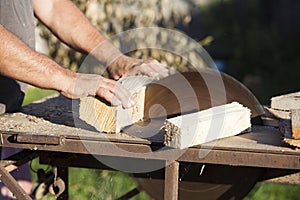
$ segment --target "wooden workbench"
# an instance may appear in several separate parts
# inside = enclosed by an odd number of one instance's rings
[[[180,163],[187,163],[236,167],[254,169],[273,169],[262,175],[259,180],[263,180],[297,172],[300,168],[300,151],[284,145],[280,134],[277,128],[265,126],[253,126],[250,132],[208,143],[203,145],[181,150],[168,148],[163,145],[163,132],[161,128],[163,121],[159,119],[134,125],[123,132],[118,134],[107,134],[97,132],[91,127],[79,119],[77,115],[78,105],[76,101],[67,100],[63,97],[55,96],[40,102],[24,107],[24,113],[7,114],[0,116],[0,132],[1,146],[26,149],[25,153],[29,156],[19,162],[10,160],[1,162],[2,181],[10,186],[16,183],[11,178],[7,172],[21,164],[39,155],[42,162],[59,166],[67,182],[66,169],[70,166],[120,170],[124,172],[149,174],[153,171],[157,171],[166,166],[164,175],[165,183],[164,199],[177,199],[178,193],[178,181],[180,177],[179,168]],[[27,199],[20,188],[16,187],[13,192],[21,198]],[[59,199],[67,199],[67,191]],[[135,162],[134,167],[128,163]]]

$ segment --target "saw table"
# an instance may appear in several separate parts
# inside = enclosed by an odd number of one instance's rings
[[[76,103],[61,96],[54,96],[43,101],[26,106],[23,113],[5,114],[0,117],[0,138],[2,147],[20,148],[25,149],[19,153],[1,161],[0,170],[0,177],[3,182],[14,194],[19,199],[30,199],[18,185],[9,172],[34,158],[39,157],[41,163],[56,166],[58,171],[58,175],[67,185],[68,181],[68,167],[76,167],[121,170],[133,173],[141,189],[146,190],[149,194],[158,199],[189,199],[189,195],[195,196],[200,195],[206,199],[227,199],[231,198],[240,199],[248,193],[257,181],[270,180],[276,182],[294,183],[298,184],[300,179],[297,173],[300,169],[300,151],[286,146],[282,143],[282,139],[278,129],[270,126],[253,126],[250,132],[208,143],[203,145],[181,150],[166,148],[163,144],[162,132],[151,125],[159,127],[161,122],[153,122],[145,128],[138,124],[118,134],[106,134],[97,132],[77,118]],[[68,199],[68,188],[67,186],[57,199]],[[129,163],[134,163],[135,168],[124,168]],[[144,168],[138,171],[139,167],[150,166],[148,170]],[[161,166],[156,169],[152,170],[151,166]],[[130,191],[127,197],[136,192]],[[119,199],[127,199],[125,195]]]

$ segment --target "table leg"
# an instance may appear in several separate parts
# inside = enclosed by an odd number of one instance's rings
[[[14,195],[18,200],[30,200],[33,198],[30,198],[28,194],[23,190],[14,178],[4,167],[0,165],[0,179],[4,184]]]
[[[165,181],[164,196],[164,200],[177,200],[178,198],[178,187],[179,169],[179,162],[175,161],[172,161],[171,163],[167,161],[166,163],[165,174]]]
[[[56,199],[61,200],[68,200],[68,167],[57,167],[57,176],[61,178],[64,181],[65,185],[65,189],[63,193],[59,195],[60,196]]]

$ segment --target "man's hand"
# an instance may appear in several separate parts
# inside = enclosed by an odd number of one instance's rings
[[[121,77],[123,76],[141,74],[149,76],[155,78],[163,78],[167,76],[168,76],[168,69],[163,65],[156,60],[149,60],[145,61],[138,59],[133,58],[123,55],[117,58],[114,62],[108,66],[108,70],[109,74],[113,79],[117,80]]]
[[[125,109],[133,106],[134,102],[131,95],[128,90],[127,90],[121,85],[117,82],[113,80],[107,79],[101,76],[93,74],[81,74],[77,73],[71,84],[67,84],[65,89],[61,93],[65,96],[69,98],[80,98],[90,96],[98,96],[103,98],[109,102],[114,106],[122,105]]]

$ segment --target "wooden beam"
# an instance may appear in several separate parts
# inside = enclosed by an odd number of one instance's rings
[[[250,118],[251,114],[249,109],[236,102],[216,107],[190,114],[180,116],[173,118],[167,119],[165,123],[165,128],[166,130],[164,142],[166,146],[182,149],[207,142],[226,137],[236,135],[242,132],[251,127]]]
[[[142,119],[144,115],[145,86],[153,80],[148,77],[142,76],[131,76],[119,80],[120,83],[132,93],[134,97],[135,105],[129,109],[125,109],[121,106],[116,107],[111,105],[103,99],[99,98],[91,97],[81,98],[80,103],[79,114],[80,118],[97,129],[97,130],[101,132],[114,133],[118,133],[121,129],[134,123]]]

